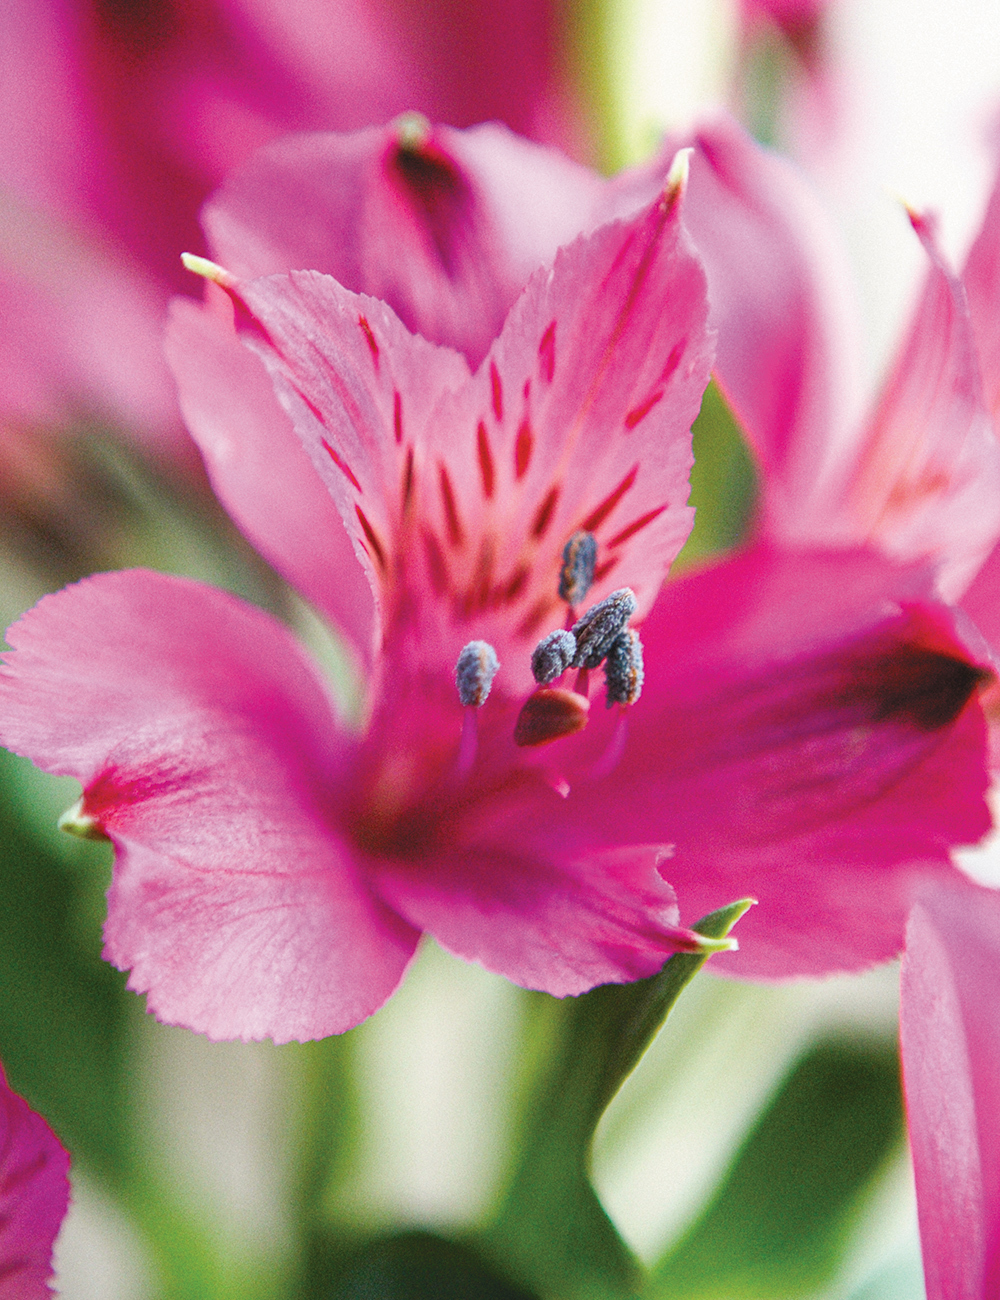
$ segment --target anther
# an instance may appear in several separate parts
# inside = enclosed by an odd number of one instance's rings
[[[630,588],[623,588],[613,592],[602,601],[591,607],[571,629],[577,643],[577,649],[571,666],[593,670],[603,662],[615,640],[625,628],[636,607],[636,597]]]
[[[545,744],[580,731],[586,726],[590,702],[575,692],[559,688],[549,688],[537,691],[526,700],[516,721],[514,733],[515,744],[521,747],[532,747]]]
[[[460,700],[463,705],[478,708],[486,701],[499,666],[499,662],[494,648],[486,642],[478,640],[467,644],[461,651],[456,664],[455,675]]]
[[[531,665],[535,681],[542,685],[547,685],[560,676],[571,664],[576,653],[577,643],[573,633],[565,630],[557,630],[550,633],[539,642],[532,654]]]
[[[571,606],[575,607],[583,601],[593,582],[597,552],[597,541],[592,532],[578,531],[569,538],[563,550],[563,562],[560,574],[558,591],[559,597]]]
[[[630,705],[637,701],[641,693],[644,677],[642,644],[638,634],[634,629],[626,628],[614,641],[608,651],[604,667],[607,690],[607,707],[617,704]]]

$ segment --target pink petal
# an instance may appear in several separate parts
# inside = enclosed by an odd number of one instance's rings
[[[792,164],[760,147],[734,123],[722,117],[696,131],[685,219],[708,275],[711,322],[719,331],[715,372],[762,464],[769,530],[788,539],[816,538],[816,509],[829,510],[824,491],[827,476],[840,464],[850,445],[854,417],[859,406],[860,376],[855,309],[847,290],[850,281],[847,260],[830,221],[808,183]],[[626,174],[615,184],[622,202],[629,189],[642,191],[642,172]],[[667,146],[654,166],[661,171],[677,140]]]
[[[179,298],[172,303],[166,342],[167,356],[177,378],[182,411],[187,425],[202,451],[216,493],[256,547],[282,575],[348,636],[363,659],[370,660],[374,637],[374,610],[370,587],[357,560],[338,511],[276,397],[272,383],[261,361],[241,345],[226,319]]]
[[[52,1246],[67,1210],[69,1198],[69,1157],[45,1121],[17,1094],[10,1089],[0,1067],[0,1296],[5,1300],[46,1300],[53,1292],[47,1284],[52,1275]]]
[[[555,152],[519,139],[496,123],[461,132],[439,127],[424,133],[395,126],[348,135],[321,134],[290,136],[262,150],[228,180],[206,207],[203,218],[215,258],[243,280],[300,268],[328,273],[349,289],[386,301],[411,331],[464,352],[473,365],[480,363],[530,274],[584,226],[604,186],[598,177]]]
[[[609,825],[636,842],[672,842],[675,852],[665,868],[687,920],[747,894],[760,900],[740,927],[740,951],[725,968],[741,975],[766,978],[856,969],[898,953],[913,889],[927,876],[954,876],[947,846],[975,841],[988,830],[984,720],[974,692],[983,673],[952,634],[947,610],[926,602],[928,575],[898,569],[867,553],[784,553],[758,549],[667,586],[644,628],[646,682],[641,700],[629,711],[623,755],[609,777],[589,785],[582,778],[566,801],[566,834],[607,837]]]
[[[1000,173],[998,173],[980,231],[968,256],[962,277],[967,296],[986,403],[996,423],[1000,424]]]
[[[928,1300],[984,1300],[1000,1292],[1000,1141],[996,1122],[1000,1105],[1000,1027],[995,994],[1000,974],[1000,895],[990,890],[958,885],[923,890],[909,918],[902,972],[901,1035],[904,1075]]]
[[[415,946],[415,934],[369,895],[336,824],[338,789],[352,746],[339,730],[321,686],[290,634],[264,613],[196,583],[141,571],[97,576],[42,601],[7,633],[13,649],[0,680],[4,742],[51,771],[75,776],[85,785],[82,812],[108,834],[118,850],[105,935],[107,958],[132,971],[130,987],[149,993],[149,1008],[164,1020],[220,1037],[303,1039],[342,1031],[374,1011],[394,989]]]
[[[382,896],[413,924],[429,931],[448,949],[522,985],[560,996],[577,994],[604,982],[625,982],[656,973],[673,952],[692,949],[692,933],[679,927],[674,892],[658,873],[657,866],[670,853],[665,847],[640,845],[605,851],[595,850],[578,858],[556,852],[547,857],[532,851],[528,831],[517,845],[486,847],[408,864],[378,863],[372,870]]]
[[[914,215],[913,223],[931,262],[925,289],[863,443],[846,489],[848,510],[858,539],[869,539],[900,559],[934,558],[939,570],[939,589],[948,600],[960,595],[984,561],[1000,533],[1000,449],[983,398],[969,314],[961,284],[945,264],[937,248],[931,223]]]

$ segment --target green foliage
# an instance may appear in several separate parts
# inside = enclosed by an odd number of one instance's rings
[[[522,1157],[486,1242],[494,1258],[524,1284],[558,1300],[585,1300],[636,1295],[640,1279],[638,1266],[597,1199],[588,1175],[589,1146],[601,1115],[662,1024],[681,991],[707,959],[705,954],[676,954],[655,977],[630,984],[602,986],[575,999],[550,1004],[553,1009],[547,1071],[533,1086],[531,1104],[522,1124]],[[723,938],[750,904],[743,900],[706,917],[693,928],[710,938]]]
[[[643,1295],[653,1300],[749,1300],[810,1295],[834,1277],[866,1192],[901,1138],[902,1120],[898,1057],[894,1043],[859,1043],[836,1040],[819,1043],[800,1061],[752,1131],[706,1210],[676,1247],[660,1261]]]

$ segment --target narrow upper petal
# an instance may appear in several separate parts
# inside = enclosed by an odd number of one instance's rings
[[[307,1039],[345,1030],[376,1009],[395,988],[415,944],[416,934],[369,895],[337,824],[337,790],[352,752],[318,680],[289,633],[267,615],[197,583],[141,571],[96,576],[42,601],[7,633],[13,648],[0,679],[3,741],[50,771],[76,776],[85,786],[78,821],[108,834],[118,850],[105,934],[108,959],[132,971],[131,987],[149,993],[149,1006],[160,1018],[220,1037]]]
[[[925,888],[913,909],[907,928],[901,991],[901,1041],[911,1149],[913,1157],[928,1300],[984,1300],[1000,1292],[1000,1142],[996,1119],[1000,1105],[1000,1021],[995,993],[1000,975],[1000,894],[965,883]]]
[[[69,1204],[69,1157],[45,1121],[9,1086],[0,1067],[0,1296],[5,1300],[46,1300],[52,1293],[48,1283],[52,1273],[52,1246]]]
[[[701,915],[740,895],[760,899],[741,927],[740,950],[726,966],[741,975],[772,977],[856,969],[898,953],[914,888],[926,874],[954,877],[947,846],[977,840],[987,831],[985,727],[975,688],[987,676],[954,635],[947,610],[927,602],[929,575],[899,570],[870,553],[787,553],[758,549],[668,585],[645,627],[645,684],[641,701],[630,710],[621,758],[608,777],[588,784],[584,772],[566,802],[563,834],[603,836],[611,823],[618,835],[675,845],[664,872],[675,887],[684,918]]]
[[[656,868],[670,854],[667,847],[639,845],[592,853],[576,858],[569,854],[546,856],[532,851],[528,834],[519,852],[516,846],[475,849],[414,864],[378,863],[373,870],[381,895],[413,923],[430,932],[448,949],[526,987],[561,996],[579,994],[601,983],[629,981],[654,974],[675,951],[693,951],[697,941],[691,931],[679,927],[676,897]]]
[[[721,117],[696,131],[684,218],[708,274],[711,323],[719,330],[715,372],[761,464],[767,521],[772,531],[792,540],[815,536],[815,512],[823,504],[826,480],[848,452],[860,403],[859,333],[846,255],[815,193],[795,165],[762,148],[733,121]],[[670,141],[652,167],[620,176],[612,191],[619,205],[644,189],[651,175],[661,174],[677,140]]]
[[[1000,535],[1000,447],[983,397],[976,350],[965,292],[937,249],[932,222],[914,215],[911,219],[931,262],[924,291],[844,488],[846,508],[856,539],[868,540],[904,560],[932,557],[939,571],[939,590],[946,599],[954,599],[964,591]]]
[[[166,353],[177,380],[181,407],[187,426],[202,452],[216,493],[255,546],[282,575],[348,636],[362,660],[370,660],[375,635],[374,606],[370,589],[332,497],[315,470],[275,392],[263,362],[241,345],[230,323],[221,315],[182,299],[173,300],[166,338]]]
[[[473,366],[478,366],[531,273],[588,224],[604,184],[599,177],[555,152],[519,138],[495,122],[461,132],[411,119],[350,135],[319,134],[292,136],[270,145],[229,178],[205,208],[203,219],[215,257],[243,280],[304,268],[328,273],[350,290],[387,301],[410,331],[463,352]]]
[[[1000,172],[999,170],[981,228],[967,258],[962,278],[967,296],[986,403],[996,424],[1000,427]]]
[[[460,357],[408,335],[386,306],[349,294],[328,277],[305,272],[251,282],[238,289],[268,337],[256,344],[273,372],[279,393],[335,499],[375,584],[386,630],[400,631],[423,667],[451,671],[461,646],[474,637],[491,642],[509,668],[497,685],[516,692],[531,685],[529,654],[538,635],[566,619],[557,595],[563,547],[576,529],[593,532],[599,545],[593,599],[628,582],[645,613],[689,530],[690,431],[712,360],[703,274],[679,224],[679,182],[633,218],[611,223],[560,252],[552,271],[537,271],[482,368],[470,379]]]

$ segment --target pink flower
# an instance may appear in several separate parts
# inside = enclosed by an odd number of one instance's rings
[[[784,550],[820,543],[841,545],[846,555],[862,541],[898,560],[930,564],[939,593],[971,610],[995,645],[1000,645],[996,609],[997,538],[1000,534],[1000,453],[994,424],[1000,389],[1000,205],[995,194],[961,282],[950,270],[935,245],[933,222],[913,214],[911,219],[930,260],[926,284],[880,397],[868,418],[853,418],[853,348],[836,243],[798,174],[724,124],[703,133],[693,166],[688,217],[706,262],[719,340],[717,371],[762,466],[764,500],[758,529]],[[901,1010],[903,1061],[929,1300],[972,1300],[994,1295],[1000,1278],[1000,1156],[995,1135],[1000,1039],[993,989],[1000,978],[1000,893],[974,885],[956,872],[918,889],[907,927]],[[942,788],[955,778],[942,768]]]
[[[43,1119],[28,1106],[24,1099],[10,1089],[0,1067],[0,1296],[5,1300],[40,1300],[53,1294],[47,1283],[52,1274],[52,1246],[67,1209],[69,1200],[68,1155]]]
[[[0,732],[11,747],[84,784],[70,827],[110,837],[117,848],[105,948],[160,1017],[218,1036],[308,1038],[352,1026],[391,993],[424,929],[457,954],[555,995],[652,974],[671,952],[698,942],[679,920],[753,892],[734,971],[769,976],[856,968],[897,953],[914,892],[957,877],[947,851],[986,832],[984,726],[974,689],[982,676],[920,566],[901,567],[862,549],[791,554],[766,544],[660,589],[688,529],[689,430],[712,361],[704,278],[680,224],[681,172],[642,207],[508,136],[480,133],[307,140],[270,154],[223,195],[208,220],[231,235],[230,269],[201,264],[234,305],[178,309],[170,342],[186,411],[226,503],[279,567],[353,637],[371,672],[362,734],[339,721],[311,664],[274,619],[198,584],[142,572],[98,576],[43,601],[13,628],[0,690]],[[347,240],[354,266],[387,286],[401,313],[479,359],[483,350],[462,314],[498,300],[505,321],[474,372],[462,353],[410,333],[390,306],[313,269],[253,276],[268,248],[281,247],[281,169],[297,200],[287,208],[288,246],[336,259],[316,238],[343,187],[379,216],[372,243]],[[565,184],[592,195],[575,219],[591,230],[553,255]],[[588,660],[605,654],[612,708],[590,700]],[[513,272],[528,249],[541,264],[507,312]],[[344,533],[373,594],[359,605]],[[589,606],[615,595],[598,619],[565,630]],[[416,258],[420,273],[393,265],[396,248]],[[632,214],[599,224],[620,203]],[[583,666],[558,682],[566,658]]]

